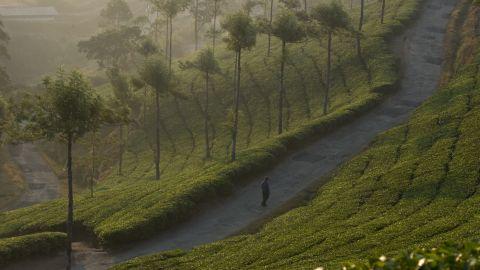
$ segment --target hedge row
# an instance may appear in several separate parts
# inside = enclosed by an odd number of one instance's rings
[[[35,256],[40,256],[51,255],[61,250],[66,248],[66,234],[62,233],[47,232],[45,233],[41,233],[16,237],[10,238],[0,239],[0,267],[5,266],[8,264],[19,261],[28,257]]]

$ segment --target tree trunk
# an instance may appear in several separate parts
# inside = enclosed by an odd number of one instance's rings
[[[216,26],[217,22],[218,4],[218,0],[214,0],[214,10],[213,27],[212,45],[212,51],[213,55],[215,55],[216,41]]]
[[[195,51],[198,50],[198,0],[195,0],[195,27],[194,25],[195,29]]]
[[[204,125],[205,133],[205,155],[206,159],[210,159],[210,150],[209,131],[209,80],[210,75],[208,71],[206,73],[206,80],[205,99],[205,121]]]
[[[167,15],[166,25],[165,42],[165,58],[168,62],[169,48],[169,33],[170,29],[168,16]]]
[[[271,0],[270,5],[270,13],[269,22],[269,26],[268,41],[268,47],[267,56],[270,56],[271,52],[271,35],[272,37],[271,31],[273,20],[273,10],[274,0]]]
[[[239,110],[240,94],[241,62],[241,48],[237,53],[237,60],[236,85],[235,89],[234,110],[234,120],[232,132],[232,161],[236,161],[236,157],[237,137],[238,132]]]
[[[329,102],[329,95],[331,84],[331,65],[332,45],[332,33],[331,30],[328,34],[328,38],[327,53],[328,57],[327,62],[326,81],[326,86],[324,104],[324,108],[323,112],[325,116],[328,112]]]
[[[282,40],[282,54],[280,72],[280,79],[279,104],[278,127],[278,134],[282,134],[283,132],[283,116],[284,98],[285,94],[284,83],[284,71],[285,67],[286,47],[286,42]]]
[[[304,9],[307,14],[308,11],[307,0],[304,0]]]
[[[159,93],[157,89],[156,91],[156,95],[155,99],[156,103],[156,124],[155,122],[156,130],[156,154],[155,158],[156,174],[156,180],[160,180],[160,125],[160,102]]]
[[[93,131],[92,134],[92,170],[91,174],[92,173],[90,181],[90,188],[91,196],[93,199],[93,188],[95,179],[96,169],[96,131]]]
[[[172,68],[172,49],[173,39],[172,41],[173,33],[173,20],[172,16],[169,17],[170,25],[169,43],[169,70],[171,74]]]
[[[68,138],[67,155],[67,160],[68,182],[68,203],[67,226],[67,248],[66,252],[67,258],[67,265],[66,269],[69,270],[72,268],[72,251],[73,229],[73,206],[74,202],[73,193],[73,184],[72,161],[72,156],[73,138],[70,134]]]
[[[381,13],[381,24],[384,24],[385,6],[386,8],[386,0],[382,0]]]
[[[156,15],[155,21],[154,34],[154,38],[156,45],[158,42],[159,29],[158,24],[159,13],[157,10]]]
[[[121,176],[123,175],[123,163],[124,145],[124,126],[122,125],[120,125],[119,136],[120,143],[119,160],[118,175]]]
[[[361,37],[363,28],[364,14],[364,6],[365,0],[360,0],[360,15],[358,32],[357,37],[357,54],[360,59],[362,56],[361,41]]]

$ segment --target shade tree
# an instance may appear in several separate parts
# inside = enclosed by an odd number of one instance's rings
[[[132,102],[133,98],[133,92],[128,81],[127,77],[122,74],[118,68],[112,68],[107,71],[107,76],[110,82],[113,91],[114,97],[111,101],[112,107],[118,119],[119,129],[119,140],[118,163],[118,175],[123,175],[123,157],[125,150],[125,129],[129,130],[128,129],[128,125],[131,117],[133,106]]]
[[[227,34],[224,40],[228,49],[235,52],[235,67],[236,73],[234,95],[233,111],[232,140],[231,160],[236,161],[237,147],[238,126],[239,118],[239,109],[241,85],[241,71],[242,51],[246,49],[250,49],[255,46],[256,42],[257,29],[252,20],[246,13],[241,11],[227,16],[222,23],[222,27],[226,32]]]
[[[156,180],[160,180],[160,120],[160,97],[165,95],[169,92],[170,74],[168,67],[163,59],[160,55],[154,55],[147,58],[142,66],[139,71],[139,78],[154,92],[155,100],[155,113],[156,117],[155,124],[155,173]]]
[[[286,58],[288,57],[287,52],[287,43],[294,43],[302,41],[306,35],[305,28],[299,21],[296,15],[290,10],[283,9],[277,14],[273,23],[272,30],[272,34],[280,40],[282,44],[282,47],[280,61],[280,84],[278,96],[278,134],[282,134],[284,129],[284,118],[283,120],[284,113],[285,93],[284,78]]]
[[[334,35],[343,32],[352,32],[353,30],[348,14],[344,11],[341,5],[336,2],[332,2],[328,4],[321,3],[313,9],[311,14],[312,22],[309,28],[310,36],[320,40],[324,38],[325,33],[327,37],[327,59],[326,82],[326,86],[324,98],[323,113],[327,115],[329,104],[329,93],[331,89],[331,73],[333,48],[332,43]]]
[[[205,81],[205,89],[204,91],[205,95],[204,118],[204,125],[205,147],[205,158],[208,159],[211,157],[210,140],[209,128],[210,122],[210,116],[209,112],[210,104],[210,83],[212,75],[220,73],[220,68],[218,62],[214,57],[212,49],[208,48],[201,51],[193,62],[186,62],[181,64],[182,69],[194,69],[201,73]]]
[[[73,155],[72,150],[75,142],[89,132],[95,129],[104,122],[105,113],[102,113],[105,107],[101,98],[95,95],[89,84],[81,73],[74,71],[67,73],[63,71],[59,71],[56,76],[45,78],[43,84],[46,90],[44,94],[37,96],[30,109],[30,114],[28,120],[24,122],[25,129],[29,130],[39,138],[45,138],[51,140],[60,140],[66,144],[67,152],[68,198],[68,206],[66,227],[67,231],[67,269],[71,269],[71,264],[73,224],[73,211],[74,207],[73,188],[73,171],[72,173]]]

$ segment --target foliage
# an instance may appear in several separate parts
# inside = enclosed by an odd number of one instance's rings
[[[220,67],[218,62],[215,58],[211,49],[205,49],[199,52],[194,62],[189,61],[182,63],[180,63],[180,68],[184,70],[187,69],[195,69],[203,73],[208,73],[212,75],[220,72]]]
[[[352,26],[348,14],[344,10],[341,5],[337,2],[332,1],[328,4],[321,3],[313,9],[311,16],[313,20],[319,24],[320,29],[317,27],[312,27],[317,33],[322,31],[329,32],[335,32],[345,30],[351,30]]]
[[[138,43],[141,39],[141,31],[139,27],[135,26],[122,26],[117,29],[108,29],[95,36],[93,36],[88,40],[79,42],[78,47],[80,52],[85,54],[88,59],[95,60],[101,68],[110,67],[123,67],[127,65],[132,52],[138,47]]]
[[[169,17],[174,17],[179,13],[187,9],[190,3],[190,0],[149,0],[155,7],[165,15]]]
[[[296,208],[266,224],[258,233],[231,238],[168,257],[159,254],[136,259],[121,265],[116,269],[141,269],[145,264],[151,269],[227,269],[233,268],[266,269],[314,269],[320,265],[332,270],[349,262],[345,269],[477,269],[479,244],[452,245],[447,244],[435,249],[430,248],[451,241],[469,241],[478,239],[480,193],[479,192],[480,162],[476,157],[480,146],[480,89],[478,83],[480,58],[477,54],[475,63],[463,67],[451,82],[423,104],[406,123],[380,134],[365,151],[342,166],[330,181],[318,190],[316,197],[302,207]],[[382,255],[404,254],[393,259],[384,258],[366,263],[364,259]],[[408,254],[404,250],[416,250]]]
[[[34,256],[45,256],[52,255],[65,248],[66,236],[64,233],[59,233],[48,232],[44,233],[41,233],[10,238],[0,239],[0,267],[5,266],[11,263],[22,261],[26,258]]]
[[[162,56],[158,55],[154,55],[146,59],[145,63],[143,65],[139,71],[140,78],[154,90],[162,94],[167,94],[168,87],[170,80],[170,74],[164,60],[163,60]]]
[[[134,17],[127,3],[123,0],[110,0],[107,4],[107,6],[102,10],[100,15],[102,19],[100,25],[104,27],[109,27],[118,28],[121,26],[126,26],[130,21]]]
[[[163,98],[161,104],[165,117],[166,132],[162,132],[163,161],[161,182],[154,182],[151,146],[146,139],[153,132],[149,128],[147,135],[138,130],[132,131],[130,152],[126,154],[126,174],[123,178],[111,175],[99,186],[93,199],[88,196],[77,196],[76,224],[83,229],[94,233],[101,243],[108,246],[145,238],[190,216],[198,204],[206,200],[227,194],[234,185],[254,174],[269,168],[288,151],[346,122],[351,121],[377,104],[390,92],[394,90],[398,78],[394,59],[383,38],[402,28],[417,8],[417,0],[396,2],[398,7],[387,10],[396,17],[380,28],[375,24],[370,24],[372,35],[366,38],[365,57],[372,80],[368,80],[366,71],[356,60],[348,43],[338,39],[338,53],[345,57],[338,64],[332,98],[332,113],[325,117],[317,108],[310,119],[305,118],[301,87],[302,81],[290,68],[286,69],[291,75],[289,99],[292,115],[287,133],[280,137],[268,137],[268,124],[265,117],[270,111],[261,97],[263,92],[276,90],[277,75],[270,67],[276,64],[274,58],[264,59],[265,51],[261,48],[246,52],[243,81],[245,90],[246,101],[241,107],[251,106],[254,122],[250,145],[248,142],[247,109],[240,113],[242,124],[240,141],[242,150],[236,163],[226,163],[224,157],[229,129],[221,127],[225,120],[225,105],[230,106],[231,96],[232,53],[224,48],[218,48],[216,55],[223,72],[215,77],[215,92],[211,89],[215,106],[212,110],[211,118],[217,129],[213,160],[205,163],[198,148],[192,148],[190,138],[183,132],[171,98]],[[0,237],[50,230],[62,230],[65,223],[62,216],[65,206],[61,200],[6,213],[0,217]],[[292,62],[296,63],[305,77],[313,108],[320,107],[322,90],[322,67],[316,69],[313,60],[325,57],[325,50],[316,41],[303,44],[294,44],[290,49]],[[195,138],[201,138],[202,117],[193,97],[181,104],[195,130]],[[200,77],[197,72],[181,71],[178,89],[197,89]],[[341,71],[348,74],[346,86],[341,83]],[[146,119],[153,122],[154,116],[150,109]],[[266,39],[259,38],[260,45],[265,45]],[[273,50],[279,51],[279,44],[274,43]],[[176,153],[173,149],[174,144],[178,147]],[[153,106],[150,99],[148,109]],[[171,141],[167,138],[170,131]],[[373,13],[376,9],[368,9]]]
[[[432,269],[439,270],[451,270],[456,269],[460,270],[465,269],[478,269],[480,266],[480,246],[478,243],[470,242],[461,244],[449,243],[445,243],[438,247],[429,249],[425,248],[419,248],[409,252],[405,252],[398,256],[391,258],[383,256],[377,259],[371,259],[368,263],[356,265],[357,264],[347,264],[342,268],[346,270],[383,270],[392,269],[412,270],[416,269],[421,270],[428,270]]]
[[[44,80],[44,85],[47,90],[45,94],[38,97],[38,101],[35,105],[34,112],[27,123],[27,129],[32,129],[41,136],[52,139],[58,136],[62,139],[66,139],[70,137],[75,140],[79,138],[88,132],[96,128],[97,123],[96,119],[102,117],[103,104],[100,98],[94,95],[90,86],[81,73],[74,71],[68,74],[61,70],[57,74],[55,78],[46,77]]]
[[[304,27],[298,20],[297,16],[292,12],[288,10],[281,10],[276,16],[272,26],[272,34],[277,37],[281,40],[287,43],[292,43],[301,41],[305,36],[305,31]]]
[[[242,49],[249,49],[256,45],[256,35],[257,31],[255,26],[252,20],[248,15],[243,12],[239,12],[227,16],[221,24],[222,28],[229,34],[224,38],[224,42],[227,44],[227,48],[236,52]]]

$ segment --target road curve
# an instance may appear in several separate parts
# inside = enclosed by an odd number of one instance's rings
[[[405,121],[420,104],[433,94],[437,87],[441,73],[444,53],[443,44],[447,23],[457,0],[427,0],[425,6],[416,23],[403,35],[394,41],[395,50],[402,60],[403,66],[403,76],[400,89],[372,111],[362,116],[355,121],[342,127],[300,151],[291,155],[267,173],[271,180],[271,197],[267,208],[260,207],[260,182],[262,178],[238,189],[224,201],[208,204],[196,215],[186,222],[147,241],[134,243],[123,251],[111,253],[90,248],[82,243],[75,243],[74,269],[103,270],[114,264],[139,256],[171,249],[189,249],[195,246],[223,239],[256,221],[266,217],[306,188],[367,147],[377,134],[387,130]],[[13,265],[8,270],[31,269],[64,269],[64,258],[60,255],[54,258],[36,260]]]

